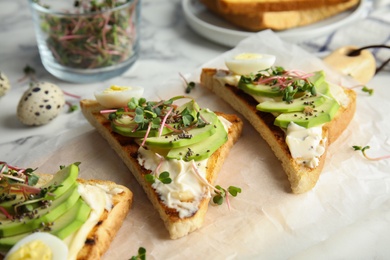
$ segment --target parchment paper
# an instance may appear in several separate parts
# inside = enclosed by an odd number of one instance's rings
[[[38,167],[41,172],[56,172],[58,166],[81,161],[81,178],[95,178],[111,180],[129,187],[134,193],[134,205],[104,259],[127,259],[136,254],[140,246],[147,249],[147,259],[324,259],[337,258],[360,259],[385,258],[390,255],[390,196],[389,192],[390,182],[389,160],[372,162],[365,159],[352,149],[353,145],[372,146],[367,152],[373,156],[390,153],[389,131],[390,127],[389,102],[389,93],[383,89],[376,89],[373,97],[357,90],[357,112],[350,126],[329,149],[325,167],[319,181],[314,189],[302,195],[291,195],[289,184],[280,164],[267,145],[245,120],[244,133],[225,162],[216,183],[224,187],[231,185],[242,187],[242,192],[238,197],[231,199],[231,210],[226,206],[210,206],[203,227],[199,230],[179,240],[170,240],[162,222],[136,181],[114,152],[100,135],[87,124],[58,138],[47,141],[16,160],[17,165]],[[331,80],[337,83],[353,86],[353,82],[333,72],[314,56],[293,45],[282,42],[276,35],[268,30],[245,40],[233,50],[207,63],[203,67],[224,67],[223,57],[234,52],[257,52],[277,55],[276,65],[309,71],[324,69]],[[198,86],[191,93],[202,106],[230,113],[235,113],[227,104],[210,92]],[[170,79],[160,86],[156,86],[156,97],[165,98],[184,93],[183,83],[180,78]],[[200,69],[188,76],[188,80],[198,80]]]

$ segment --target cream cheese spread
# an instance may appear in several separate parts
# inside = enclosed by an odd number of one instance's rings
[[[140,147],[138,151],[138,163],[148,170],[155,172],[157,168],[159,174],[165,171],[169,172],[172,182],[169,184],[163,184],[157,179],[152,185],[165,205],[178,211],[180,218],[190,217],[197,212],[200,203],[202,199],[211,195],[208,186],[201,180],[206,178],[207,165],[208,159],[196,162],[192,161],[187,162],[183,160],[172,159],[166,160],[161,156],[150,150]],[[218,117],[227,132],[231,124],[228,120],[218,115]],[[197,169],[195,172],[194,165]],[[198,172],[201,177],[197,176]]]
[[[322,136],[322,126],[313,127],[309,128],[305,128],[298,125],[293,122],[291,122],[288,126],[286,134],[286,142],[289,148],[291,154],[294,159],[299,163],[301,163],[311,168],[314,168],[318,166],[320,157],[325,151],[325,144],[326,140]]]
[[[172,182],[169,184],[164,184],[158,180],[157,180],[151,185],[159,195],[164,204],[177,210],[180,218],[190,217],[197,211],[200,202],[204,197],[211,196],[208,187],[200,179],[197,175],[193,167],[194,161],[187,162],[183,160],[171,159],[169,160],[161,159],[162,157],[153,152],[142,147],[140,147],[138,151],[138,161],[144,168],[153,172],[158,168],[158,174],[165,171],[169,172]],[[199,173],[204,179],[206,176],[207,159],[195,163]]]
[[[87,237],[89,233],[98,222],[105,209],[110,211],[112,207],[112,196],[120,193],[123,191],[120,189],[110,190],[107,186],[98,184],[94,185],[80,183],[78,186],[78,191],[81,197],[91,208],[91,212],[86,222],[75,232],[63,240],[68,247],[69,251],[68,260],[76,259],[78,253],[82,248]]]

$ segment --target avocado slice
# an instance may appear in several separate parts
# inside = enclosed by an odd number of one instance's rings
[[[251,95],[258,95],[268,97],[279,97],[283,95],[282,92],[279,91],[279,87],[277,87],[270,85],[260,84],[246,83],[245,81],[241,80],[240,80],[238,84],[238,88],[242,89],[245,92]],[[318,85],[322,83],[325,79],[325,75],[323,71],[317,71],[316,73],[315,71],[313,76],[309,77],[309,81],[311,81],[314,85]]]
[[[55,190],[45,195],[45,199],[49,199],[51,200],[56,197],[60,196],[65,192],[76,182],[78,175],[79,169],[76,164],[72,164],[63,168],[57,172],[51,180],[41,187],[42,189],[49,188],[55,186],[59,186]],[[11,214],[15,214],[14,209],[14,205],[24,201],[24,196],[17,196],[15,200],[5,201],[7,202],[0,203],[0,206],[7,210]],[[40,204],[37,203],[35,204],[31,204],[34,208]]]
[[[112,122],[111,127],[113,131],[123,136],[138,138],[143,138],[146,134],[147,130],[143,130],[133,131],[137,126],[137,125],[138,124],[134,123],[134,127],[125,126],[121,126],[113,123]],[[149,137],[158,137],[159,135],[159,130],[158,130],[153,129],[149,131],[148,136]],[[161,135],[165,135],[169,134],[173,132],[171,129],[164,127]],[[116,120],[120,122],[121,119]]]
[[[179,134],[175,134],[162,136],[158,137],[150,137],[146,139],[145,144],[153,149],[153,147],[162,148],[177,148],[191,145],[199,142],[210,136],[212,136],[216,131],[215,125],[218,120],[216,114],[211,111],[207,110],[200,110],[200,114],[209,124],[202,127],[193,128],[190,130],[183,137]]]
[[[323,124],[332,120],[336,114],[340,106],[336,100],[332,98],[327,98],[325,102],[321,105],[315,108],[311,111],[284,113],[281,114],[275,119],[274,124],[282,128],[287,128],[290,122],[293,122],[303,127],[308,128],[316,126]]]
[[[189,161],[193,160],[198,161],[206,159],[211,155],[223,144],[228,140],[228,135],[223,125],[219,119],[215,124],[216,128],[216,132],[211,136],[197,143],[190,146],[186,146],[178,148],[174,148],[170,150],[166,156],[166,158],[171,159],[178,159],[178,160],[182,159],[185,161]]]
[[[266,101],[259,104],[256,107],[257,110],[265,112],[275,112],[279,113],[292,112],[302,111],[308,106],[315,108],[316,107],[324,103],[327,98],[323,96],[327,96],[331,95],[329,86],[327,82],[321,80],[321,83],[315,85],[317,93],[317,95],[313,96],[311,94],[307,94],[301,97],[298,97],[292,100],[292,102],[290,103],[283,101]]]
[[[78,185],[76,181],[64,194],[60,196],[55,198],[52,202],[50,206],[46,207],[42,207],[36,210],[32,218],[27,216],[19,220],[0,219],[1,224],[0,227],[0,237],[6,237],[24,233],[26,232],[30,232],[41,227],[42,223],[52,223],[58,218],[70,209],[77,201],[80,196],[78,189]]]
[[[75,204],[65,213],[62,216],[55,220],[54,224],[50,226],[50,230],[46,231],[38,231],[41,232],[47,232],[57,236],[61,239],[63,239],[67,237],[71,234],[79,229],[85,222],[88,218],[91,211],[90,207],[80,198],[79,198]],[[31,234],[31,232],[27,232],[22,234],[6,237],[0,238],[0,251],[7,251],[18,242],[18,241]]]
[[[139,125],[130,117],[117,118],[115,123],[113,122],[111,123],[111,127],[113,131],[119,134],[124,136],[138,138],[142,138],[146,136],[147,130],[140,130],[134,131]],[[180,114],[184,111],[188,111],[196,120],[197,111],[199,111],[199,105],[195,101],[191,100],[191,101],[184,104],[177,108],[174,113]],[[148,137],[158,137],[160,134],[158,129],[151,129],[148,134]],[[166,135],[172,133],[173,131],[171,128],[164,127],[162,131],[161,135]],[[176,123],[170,125],[174,128],[176,128],[178,124]]]

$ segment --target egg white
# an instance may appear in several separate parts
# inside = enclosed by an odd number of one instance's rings
[[[144,88],[137,86],[128,87],[116,86],[115,85],[103,90],[97,91],[94,93],[95,97],[99,104],[105,107],[110,108],[116,108],[125,107],[132,97],[137,98],[141,98],[144,92]]]
[[[229,56],[225,59],[225,63],[228,69],[235,74],[242,75],[248,75],[252,73],[257,73],[258,71],[270,68],[275,62],[276,58],[274,55],[254,53],[240,53],[242,54],[237,54]]]
[[[45,244],[49,247],[52,253],[52,259],[61,260],[66,260],[68,256],[68,248],[64,242],[62,240],[55,236],[49,233],[41,232],[36,232],[29,235],[27,236],[16,243],[7,254],[4,259],[7,260],[10,254],[11,254],[16,251],[24,245],[30,242],[38,240],[42,241]]]

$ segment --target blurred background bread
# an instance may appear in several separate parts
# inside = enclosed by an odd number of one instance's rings
[[[257,31],[265,29],[271,29],[278,31],[297,27],[311,24],[350,9],[358,5],[359,0],[296,0],[209,0],[200,0],[208,9],[230,23],[248,31]]]

